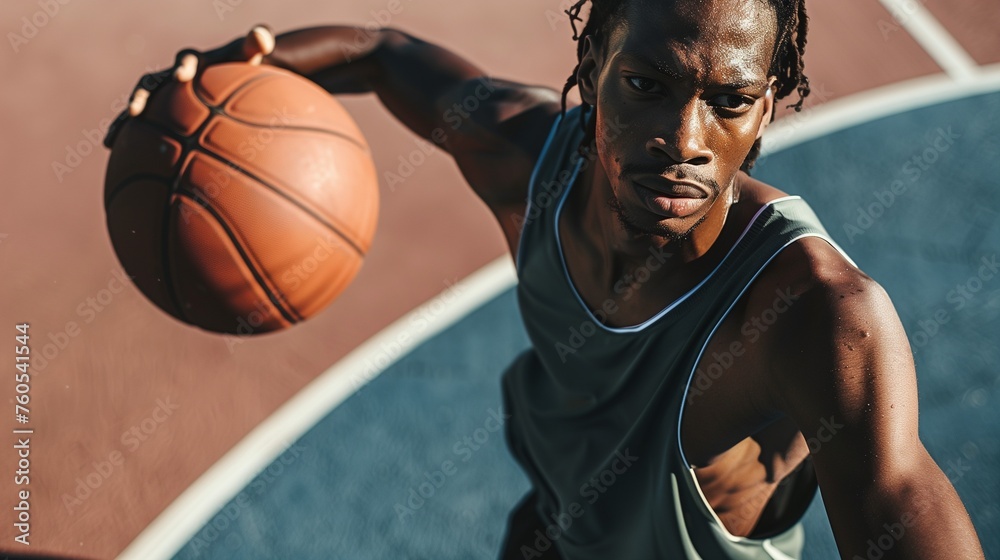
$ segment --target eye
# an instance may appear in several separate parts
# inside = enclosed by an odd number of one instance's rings
[[[713,97],[708,101],[708,105],[725,110],[729,112],[740,113],[744,112],[750,108],[754,103],[753,99],[742,95],[734,94],[721,94]]]
[[[626,79],[627,83],[635,90],[648,93],[654,93],[659,84],[654,80],[640,76],[627,76]]]

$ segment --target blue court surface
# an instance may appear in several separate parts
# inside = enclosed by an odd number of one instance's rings
[[[1000,180],[1000,93],[989,93],[936,104],[877,119],[798,144],[763,157],[753,175],[809,202],[834,238],[862,268],[889,292],[909,336],[916,359],[920,394],[921,438],[966,503],[988,556],[1000,557],[1000,291]],[[529,343],[521,325],[513,290],[507,290],[400,359],[328,414],[218,512],[177,552],[176,559],[340,558],[345,559],[446,558],[490,559],[498,555],[509,511],[528,489],[527,480],[509,455],[501,427],[500,374]],[[839,558],[819,495],[806,515],[807,559]]]

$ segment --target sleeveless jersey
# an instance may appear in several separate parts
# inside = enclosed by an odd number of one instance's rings
[[[523,352],[505,372],[502,379],[507,443],[536,490],[538,514],[547,526],[535,542],[540,549],[555,545],[566,560],[695,559],[799,559],[804,540],[801,522],[769,538],[747,538],[730,535],[707,502],[681,446],[681,415],[697,362],[717,327],[768,262],[790,243],[807,236],[823,237],[853,264],[841,248],[834,243],[809,206],[798,196],[783,197],[763,206],[715,270],[691,290],[640,325],[619,328],[607,326],[598,318],[615,307],[590,311],[569,279],[556,226],[566,197],[580,171],[592,163],[576,151],[583,138],[577,106],[555,121],[532,175],[517,260],[518,305],[533,348]],[[526,558],[536,557],[531,550],[521,550]]]

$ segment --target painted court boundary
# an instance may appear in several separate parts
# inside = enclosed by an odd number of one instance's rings
[[[447,289],[452,293],[448,305],[441,304],[439,312],[422,331],[414,332],[412,318],[424,316],[425,307],[444,295],[443,293],[396,321],[356,348],[317,377],[254,429],[201,476],[158,516],[117,558],[144,560],[172,558],[221,509],[284,451],[346,399],[412,350],[513,286],[517,280],[511,258],[504,255]],[[397,355],[386,362],[383,344],[401,346]],[[374,362],[383,365],[382,369],[372,370]]]
[[[171,558],[234,497],[287,448],[362,386],[424,342],[515,285],[516,277],[511,257],[504,255],[462,280],[451,301],[424,331],[412,334],[411,317],[422,313],[423,305],[390,325],[362,344],[321,374],[259,425],[204,473],[139,534],[119,556],[119,560],[151,560]],[[770,125],[764,139],[761,157],[869,121],[936,104],[1000,90],[1000,64],[980,68],[973,76],[960,80],[944,75],[924,77],[857,94],[794,114]],[[384,355],[382,344],[402,345],[401,351],[380,370],[366,372],[366,366]]]

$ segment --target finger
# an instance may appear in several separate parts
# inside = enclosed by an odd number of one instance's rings
[[[256,65],[261,63],[263,57],[272,53],[275,47],[275,38],[270,29],[262,25],[257,25],[248,34],[243,44],[243,52],[244,56],[250,64]]]
[[[146,105],[150,92],[142,87],[138,87],[134,92],[128,107],[128,112],[131,117],[136,117],[143,111]]]
[[[192,53],[185,53],[181,58],[180,62],[174,71],[174,76],[177,81],[182,83],[191,81],[196,76],[198,65],[198,57]]]

